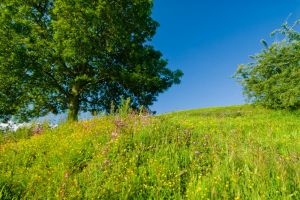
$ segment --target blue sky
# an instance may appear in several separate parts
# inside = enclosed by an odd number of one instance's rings
[[[154,46],[163,53],[164,57],[169,60],[169,68],[175,69],[180,68],[185,74],[180,85],[174,86],[164,93],[159,96],[158,101],[154,103],[152,109],[159,113],[196,108],[215,106],[222,106],[240,104],[245,103],[241,88],[232,77],[236,69],[238,64],[247,63],[250,61],[249,56],[258,52],[263,48],[259,41],[264,38],[268,41],[274,40],[268,36],[273,30],[279,28],[282,23],[292,14],[288,19],[291,23],[300,18],[300,0],[155,0],[153,14],[153,18],[159,22],[160,26],[153,41]]]

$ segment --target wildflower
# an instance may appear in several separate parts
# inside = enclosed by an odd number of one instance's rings
[[[38,135],[42,133],[43,131],[43,127],[40,125],[36,126],[38,127],[34,127],[33,131],[32,129],[32,134],[34,135]]]
[[[67,172],[64,173],[64,177],[66,180],[69,176],[69,173]]]
[[[112,132],[111,136],[114,140],[118,135],[118,134],[115,130],[114,132]]]
[[[106,160],[102,163],[105,165],[109,165],[110,163],[110,161],[108,160]]]
[[[200,155],[200,152],[196,150],[195,152],[194,152],[196,156]]]

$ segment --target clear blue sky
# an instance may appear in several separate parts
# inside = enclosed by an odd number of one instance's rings
[[[263,48],[259,41],[265,38],[268,42],[273,40],[268,36],[273,30],[279,28],[282,23],[292,14],[289,20],[291,23],[300,18],[300,0],[154,0],[154,4],[153,18],[161,24],[153,41],[154,46],[163,53],[165,58],[169,60],[169,67],[173,69],[180,68],[185,74],[180,85],[174,86],[166,92],[160,95],[157,101],[152,108],[160,113],[188,109],[215,106],[221,106],[239,104],[244,103],[241,87],[231,78],[239,64],[250,62],[249,56],[258,52]]]

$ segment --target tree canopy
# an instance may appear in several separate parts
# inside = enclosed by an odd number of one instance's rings
[[[68,120],[77,120],[79,111],[92,112],[109,111],[111,103],[118,105],[122,98],[131,98],[133,108],[148,107],[155,101],[159,93],[163,92],[174,84],[179,84],[182,74],[180,70],[173,71],[167,68],[167,62],[163,57],[161,52],[156,50],[150,43],[159,24],[151,18],[151,13],[153,4],[152,0],[2,0],[0,4],[0,119],[4,120],[13,117],[17,119],[24,120],[46,115],[50,112],[56,114],[68,111]]]
[[[300,34],[296,29],[296,27],[300,21],[298,21],[293,25],[289,27],[288,23],[283,24],[282,28],[273,32],[271,35],[277,34],[282,40],[273,42],[270,46],[264,41],[265,49],[257,55],[253,56],[254,62],[249,64],[240,65],[235,76],[240,82],[244,88],[244,92],[250,101],[254,102],[255,104],[259,104],[269,108],[278,109],[287,109],[292,110],[300,108]]]

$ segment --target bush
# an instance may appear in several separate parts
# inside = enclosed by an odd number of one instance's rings
[[[275,42],[269,46],[263,41],[266,48],[260,53],[252,57],[255,61],[252,63],[239,66],[235,76],[242,85],[244,89],[244,94],[247,96],[249,101],[269,108],[278,109],[285,109],[294,110],[300,108],[300,35],[294,28],[300,22],[296,22],[291,28],[286,22],[282,27],[282,29],[277,30],[271,34],[273,35],[278,33],[284,36],[283,40],[279,42]]]

